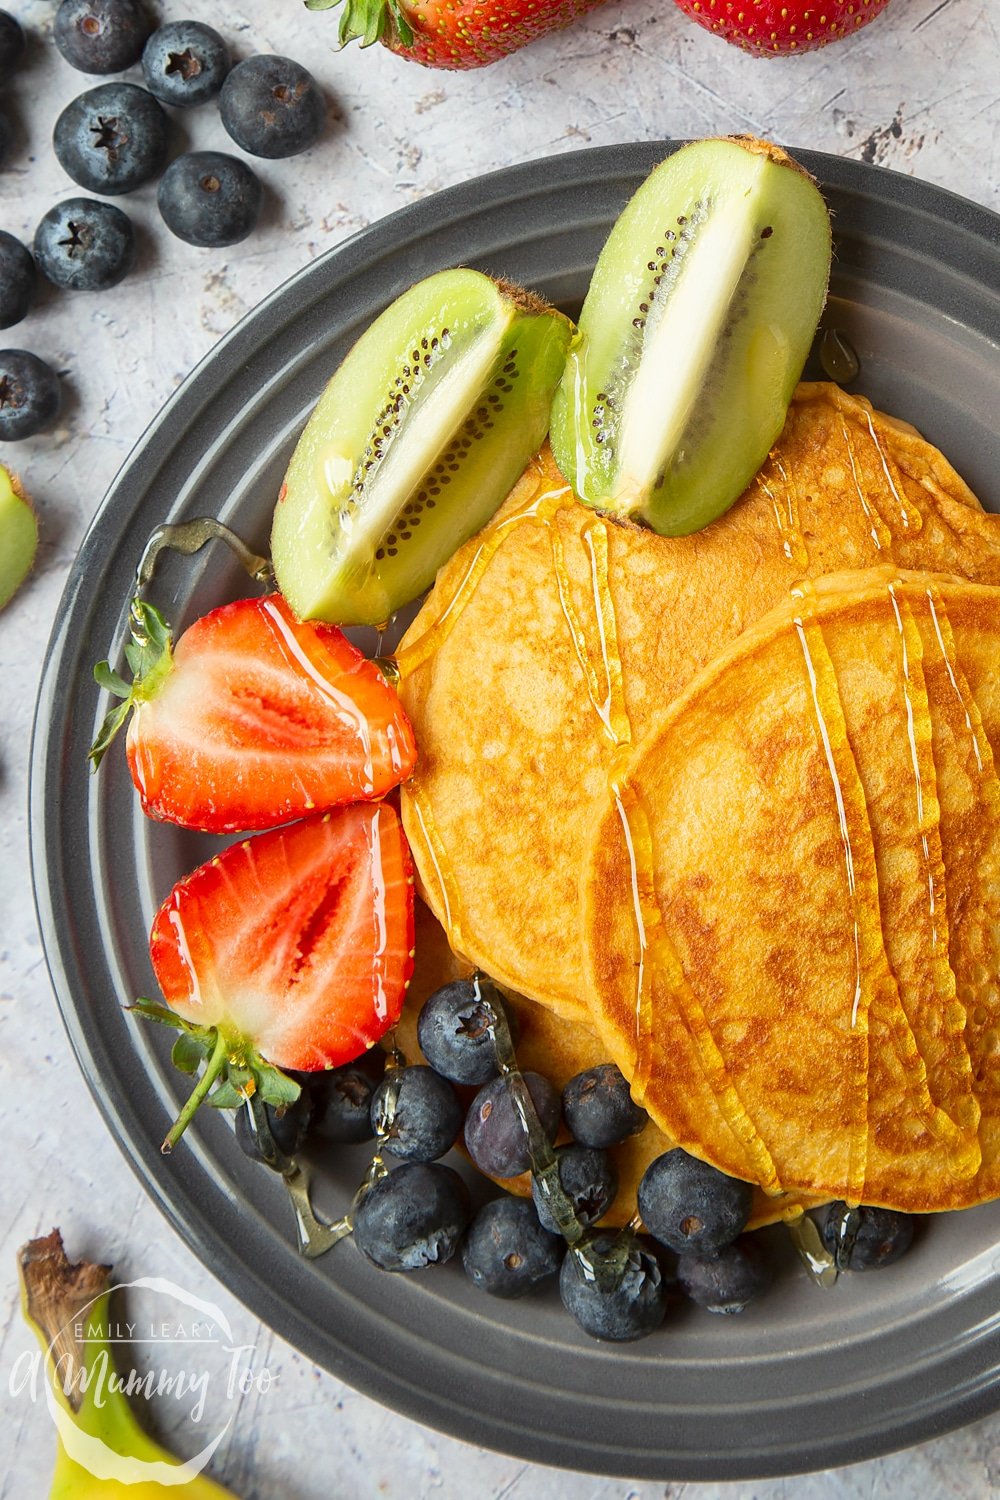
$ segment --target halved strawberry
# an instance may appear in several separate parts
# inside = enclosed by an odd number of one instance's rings
[[[417,756],[412,730],[396,695],[383,676],[333,625],[298,621],[281,595],[275,594],[219,607],[192,624],[172,650],[169,626],[156,608],[136,600],[131,613],[132,642],[125,650],[135,679],[130,686],[105,662],[94,669],[97,683],[125,700],[109,713],[90,753],[95,767],[132,709],[127,738],[127,760],[145,812],[155,818],[214,833],[270,828],[306,814],[355,800],[379,798],[411,773]]]
[[[348,1062],[376,1043],[398,1018],[413,965],[413,872],[408,847],[395,808],[384,803],[352,805],[241,841],[178,882],[156,915],[150,938],[151,962],[169,1008],[141,999],[132,1009],[181,1030],[173,1060],[187,1073],[206,1067],[162,1148],[169,1152],[205,1096],[218,1107],[240,1107],[258,1093],[267,1104],[284,1105],[298,1097],[298,1085],[278,1070],[314,1071]]]

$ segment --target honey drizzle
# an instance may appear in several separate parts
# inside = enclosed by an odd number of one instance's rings
[[[845,1198],[851,1202],[861,1202],[867,1161],[868,1103],[869,1012],[874,1012],[888,1030],[896,1055],[907,1076],[908,1093],[918,1114],[932,1135],[951,1146],[964,1148],[963,1159],[968,1160],[968,1133],[931,1100],[925,1065],[903,1007],[898,985],[886,953],[882,923],[875,849],[863,786],[850,743],[835,671],[820,625],[813,612],[805,611],[793,620],[805,658],[816,718],[835,795],[852,907],[856,961],[854,1002],[852,1006],[851,1031],[856,1035],[856,1066],[850,1083],[855,1103]],[[814,594],[809,584],[792,591],[807,600]],[[861,839],[851,839],[850,813]]]
[[[903,528],[917,533],[922,529],[923,519],[918,509],[909,511],[904,497],[897,485],[890,471],[888,455],[882,445],[874,427],[871,410],[866,407],[865,414],[870,437],[878,455],[887,482],[899,509],[900,520]]]
[[[619,817],[629,863],[635,928],[639,957],[636,970],[635,1013],[636,1058],[632,1081],[632,1096],[641,1103],[647,1090],[652,1063],[653,1021],[652,975],[658,972],[679,1005],[721,1115],[745,1150],[751,1172],[769,1194],[782,1191],[772,1158],[739,1097],[702,1006],[685,975],[683,965],[667,931],[655,889],[655,866],[650,810],[623,770],[633,738],[626,704],[616,616],[609,575],[608,527],[599,517],[586,524],[581,535],[588,554],[596,631],[606,689],[602,689],[589,638],[572,600],[562,543],[555,526],[550,528],[553,562],[563,611],[594,708],[613,747],[608,768],[609,790]]]
[[[923,666],[923,643],[913,612],[898,583],[889,582],[888,591],[900,636],[903,693],[916,803],[917,827],[926,877],[935,1004],[939,1008],[947,1031],[963,1043],[966,1078],[971,1079],[971,1061],[964,1040],[965,1015],[960,1006],[955,1008],[957,985],[949,954],[948,934],[949,928],[944,857],[941,836],[941,810],[937,792],[937,776],[934,758],[931,708]],[[957,1123],[966,1129],[978,1125],[978,1109],[972,1097],[960,1103],[962,1117]]]
[[[590,560],[591,582],[602,662],[607,680],[607,700],[611,736],[619,748],[632,743],[632,732],[625,699],[622,661],[617,638],[617,618],[610,589],[609,570],[608,531],[605,522],[597,520],[586,523],[582,535]]]
[[[810,559],[804,536],[801,531],[795,493],[789,482],[785,468],[777,452],[772,450],[770,458],[772,464],[779,472],[785,493],[784,513],[780,501],[763,476],[763,471],[757,475],[757,484],[770,501],[775,518],[785,557],[804,571],[808,568]]]
[[[841,428],[851,468],[855,488],[861,507],[868,522],[872,539],[877,551],[889,550],[891,555],[892,535],[884,520],[874,505],[870,505],[864,493],[858,471],[848,426],[841,413]]]
[[[607,673],[607,691],[602,694],[596,671],[588,650],[587,638],[572,598],[562,539],[557,527],[550,526],[550,545],[560,604],[577,658],[585,679],[590,700],[611,743],[617,747],[622,743],[612,717],[612,689],[610,672]],[[630,738],[630,729],[626,723],[626,744]],[[606,646],[603,656],[607,664]]]
[[[982,1082],[985,1051],[988,1044],[975,1014],[982,1007],[991,1028],[995,1026],[1000,1005],[1000,839],[1000,785],[993,753],[973,691],[959,664],[953,632],[943,598],[934,587],[925,590],[936,638],[949,680],[967,727],[981,784],[981,796],[992,820],[994,834],[982,852],[978,871],[981,888],[985,893],[980,919],[972,929],[980,934],[984,945],[981,958],[968,965],[968,972],[959,991],[959,1000],[966,1012],[965,1029],[971,1052],[975,1052],[974,1075],[976,1082]]]
[[[429,805],[419,781],[419,770],[406,785],[406,792],[420,828],[426,848],[438,881],[439,908],[443,913],[443,924],[447,931],[452,948],[459,952],[463,951],[464,943],[461,921],[461,903],[453,872]]]
[[[871,839],[863,791],[849,743],[836,675],[819,623],[805,611],[793,619],[807,672],[813,708],[835,797],[851,908],[855,965],[848,1056],[854,1060],[849,1082],[852,1111],[845,1197],[852,1202],[861,1201],[866,1173],[868,1145],[868,998],[863,980],[862,944],[872,925],[872,868],[862,865],[860,888],[848,817],[845,781],[855,819]],[[874,896],[874,913],[881,932],[876,889]],[[874,847],[872,843],[870,866],[874,867]]]
[[[897,592],[897,584],[889,582],[888,591],[899,632],[903,691],[909,750],[914,779],[917,821],[926,879],[932,948],[936,966],[940,961],[941,944],[938,910],[938,890],[942,908],[941,919],[947,932],[947,913],[945,893],[945,874],[940,827],[941,814],[936,789],[936,773],[932,750],[932,726],[929,700],[922,665],[922,643],[910,606]],[[948,964],[944,989],[938,983],[937,993],[954,992],[954,977]]]
[[[465,572],[444,607],[427,630],[410,645],[397,651],[395,657],[396,665],[401,677],[407,676],[426,661],[444,643],[464,609],[471,599],[489,564],[512,528],[527,520],[536,520],[545,523],[564,505],[572,502],[570,487],[565,485],[539,493],[544,481],[540,476],[537,490],[522,508],[508,515],[496,518],[483,530]]]

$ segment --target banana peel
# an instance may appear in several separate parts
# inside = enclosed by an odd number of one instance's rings
[[[143,1431],[116,1380],[109,1336],[109,1266],[68,1261],[58,1229],[29,1243],[18,1252],[23,1314],[42,1345],[46,1362],[45,1395],[58,1435],[57,1457],[49,1500],[214,1500],[237,1500],[236,1496],[198,1471],[207,1454],[182,1464]]]

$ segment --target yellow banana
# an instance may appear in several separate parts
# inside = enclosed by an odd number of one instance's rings
[[[66,1257],[58,1229],[48,1236],[28,1243],[19,1253],[23,1315],[40,1340],[45,1355],[45,1397],[57,1429],[57,1455],[50,1500],[201,1500],[238,1500],[232,1493],[198,1472],[214,1446],[182,1465],[141,1429],[116,1375],[109,1339],[109,1267],[85,1262],[71,1264]]]

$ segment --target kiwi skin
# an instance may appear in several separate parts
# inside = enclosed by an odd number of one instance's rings
[[[17,477],[0,464],[0,609],[4,608],[24,581],[33,565],[38,543],[38,527],[35,515]]]
[[[701,141],[680,148],[653,172],[622,212],[598,261],[580,319],[580,341],[568,358],[566,375],[554,400],[551,439],[560,466],[582,501],[617,517],[639,521],[666,535],[697,531],[731,506],[757,470],[780,431],[825,301],[832,252],[829,214],[813,178],[780,147],[744,135]]]
[[[298,615],[343,624],[381,624],[430,586],[438,567],[492,516],[547,433],[552,394],[562,374],[574,325],[532,293],[466,268],[438,273],[415,285],[388,307],[353,346],[325,389],[293,453],[273,518],[272,554],[278,585]]]

